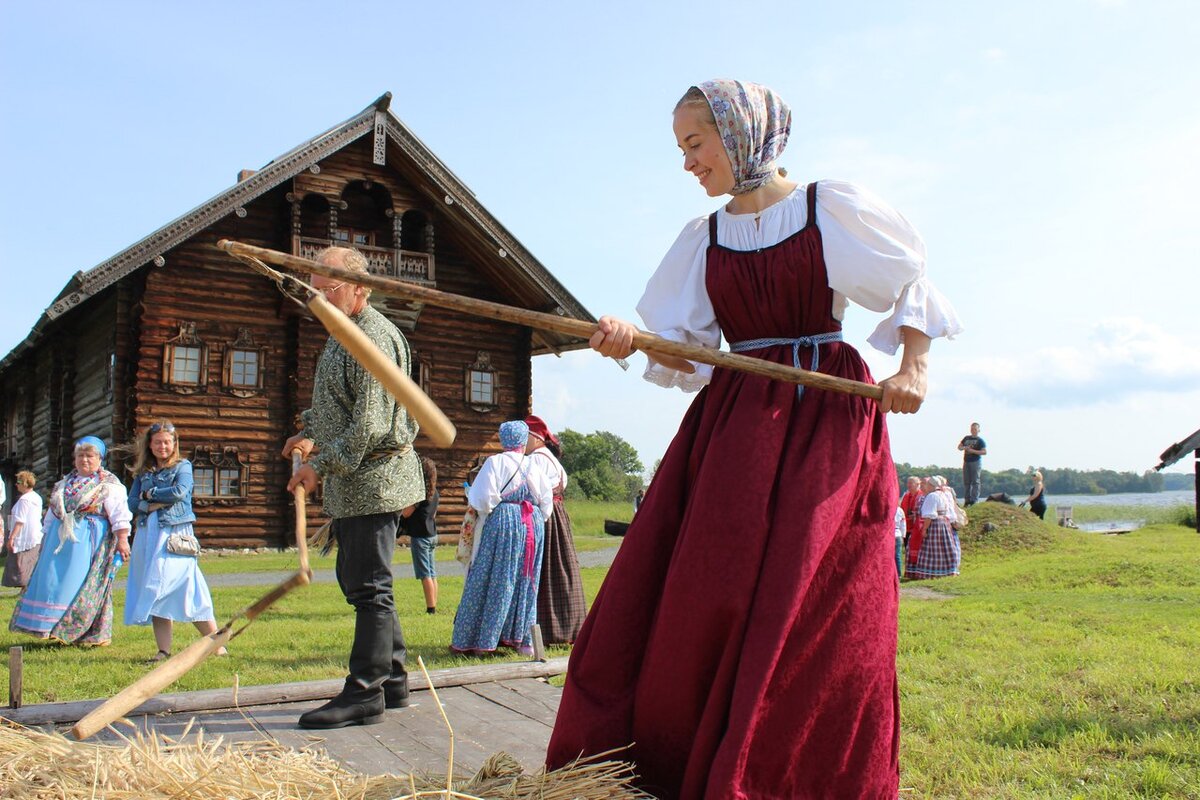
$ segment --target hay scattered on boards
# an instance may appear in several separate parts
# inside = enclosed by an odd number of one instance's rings
[[[157,800],[189,798],[200,800],[392,800],[398,798],[447,797],[445,779],[431,776],[363,776],[348,771],[320,752],[293,750],[270,741],[226,744],[221,738],[206,739],[201,731],[188,743],[138,733],[125,739],[125,745],[99,745],[76,741],[57,734],[0,722],[0,796],[17,800]],[[491,757],[472,779],[454,782],[455,795],[492,800],[557,800],[642,799],[651,797],[632,786],[633,766],[627,762],[590,760],[549,772],[526,773],[513,757],[501,752]]]

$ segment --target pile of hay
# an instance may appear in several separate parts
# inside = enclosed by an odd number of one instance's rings
[[[1027,550],[1045,550],[1053,544],[1061,530],[1053,525],[1040,519],[1034,514],[1026,509],[998,502],[979,502],[967,509],[968,525],[959,532],[960,540],[964,548],[976,550],[991,548],[1010,551]]]
[[[351,773],[323,754],[290,749],[272,742],[226,744],[220,739],[206,740],[200,732],[189,745],[138,734],[121,746],[89,744],[3,722],[0,726],[0,796],[14,800],[160,800],[186,798],[202,800],[387,800],[421,797],[447,797],[445,778],[422,776],[365,776]],[[651,797],[633,787],[633,766],[626,762],[589,760],[547,773],[527,774],[512,757],[502,753],[493,756],[473,778],[455,783],[453,797],[471,797],[483,800],[591,800]]]

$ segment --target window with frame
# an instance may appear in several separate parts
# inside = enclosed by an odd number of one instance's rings
[[[207,384],[207,363],[208,349],[206,344],[196,336],[194,322],[182,322],[178,335],[164,343],[162,381],[163,387],[181,394],[189,394],[204,391]]]
[[[236,447],[196,446],[192,457],[194,486],[193,498],[196,505],[233,505],[244,501],[247,495],[249,467]]]
[[[375,232],[373,231],[344,227],[339,227],[334,229],[334,242],[339,245],[355,247],[371,247],[375,245]]]
[[[410,377],[426,395],[430,395],[430,388],[432,365],[428,357],[420,356],[419,357],[415,351],[412,353]]]
[[[222,384],[228,393],[241,397],[250,397],[261,393],[264,387],[265,359],[265,348],[256,347],[250,331],[243,327],[239,329],[237,338],[225,348],[223,365]]]
[[[478,411],[488,411],[494,409],[497,405],[497,387],[496,374],[490,362],[490,355],[484,351],[479,351],[475,362],[467,366],[465,373],[465,396],[466,404],[471,408]]]

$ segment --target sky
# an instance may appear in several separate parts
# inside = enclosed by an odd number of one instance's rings
[[[1200,427],[1200,339],[1195,318],[1200,285],[1200,7],[1191,0],[1016,0],[1000,3],[912,0],[744,5],[712,2],[500,3],[316,2],[0,2],[0,138],[6,190],[0,193],[0,354],[16,346],[74,273],[91,268],[232,185],[240,168],[257,168],[392,92],[392,110],[592,313],[632,318],[645,283],[685,223],[717,207],[684,171],[671,129],[671,109],[689,85],[717,76],[756,81],[773,87],[793,108],[792,134],[781,162],[795,181],[838,178],[867,186],[906,216],[927,241],[929,277],[955,305],[966,330],[953,341],[936,340],[931,351],[929,395],[920,413],[889,418],[894,458],[918,465],[958,463],[957,442],[977,420],[988,445],[987,469],[1061,467],[1142,471],[1156,466],[1158,453]],[[555,429],[610,430],[634,444],[648,468],[662,455],[693,396],[642,381],[644,356],[635,355],[627,372],[587,350],[534,361],[534,407]],[[880,317],[852,305],[844,328],[879,380],[895,372],[899,360],[871,350],[865,339]]]

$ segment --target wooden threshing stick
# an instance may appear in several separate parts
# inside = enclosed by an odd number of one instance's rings
[[[307,550],[306,489],[301,485],[294,490],[295,506],[295,536],[299,559],[299,570],[254,603],[236,614],[226,625],[214,633],[203,637],[170,658],[80,719],[70,731],[77,740],[86,739],[156,695],[228,643],[230,639],[241,634],[250,623],[268,608],[293,589],[310,584],[312,576]],[[299,449],[292,452],[293,475],[302,464]],[[233,625],[243,617],[247,622],[234,632]]]
[[[299,571],[305,573],[311,581],[312,573],[309,564],[307,545],[307,523],[306,490],[302,484],[297,484],[293,491],[295,520],[295,536],[299,561]],[[292,451],[292,471],[293,475],[299,470],[302,465],[301,451],[297,448]]]
[[[385,388],[419,423],[421,431],[439,447],[450,447],[456,436],[455,426],[428,396],[388,357],[341,311],[319,293],[309,296],[307,306],[326,328],[364,368],[368,370]],[[348,272],[358,280],[363,277],[359,272]]]
[[[597,326],[591,322],[518,308],[439,291],[407,282],[338,268],[277,251],[223,239],[216,246],[235,257],[253,258],[300,273],[311,273],[368,287],[384,295],[412,300],[469,314],[555,332],[587,340],[596,332]],[[725,351],[670,341],[644,331],[638,331],[634,337],[633,346],[646,352],[671,356],[816,388],[881,400],[883,395],[881,386],[831,376]]]

